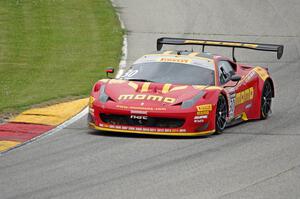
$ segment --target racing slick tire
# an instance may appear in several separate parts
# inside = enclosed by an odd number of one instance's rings
[[[261,98],[260,115],[260,119],[263,120],[267,118],[268,117],[271,110],[271,106],[273,93],[272,87],[270,81],[266,80],[264,84]]]
[[[215,134],[221,134],[225,128],[226,126],[226,119],[228,111],[227,107],[227,103],[225,97],[222,95],[220,95],[218,99],[216,110],[215,127]]]

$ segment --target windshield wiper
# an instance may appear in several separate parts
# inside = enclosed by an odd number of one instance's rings
[[[145,79],[126,79],[129,81],[134,81],[147,82],[153,82],[153,81]]]

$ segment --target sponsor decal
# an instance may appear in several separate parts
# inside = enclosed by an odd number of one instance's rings
[[[197,111],[197,115],[208,115],[209,113],[209,111]]]
[[[207,120],[208,116],[209,115],[197,115],[199,116],[195,116],[194,119],[194,123],[203,123],[206,118]]]
[[[182,63],[186,64],[191,62],[191,60],[189,59],[185,59],[171,58],[160,58],[160,60],[158,61],[163,62],[169,62]]]
[[[166,97],[155,95],[139,94],[123,94],[118,97],[118,100],[143,100],[158,101],[168,103],[175,103],[176,99],[174,98]]]
[[[197,111],[211,111],[212,109],[212,104],[206,104],[197,106],[196,105]]]
[[[252,107],[252,103],[248,104],[245,106],[245,109],[248,109]]]
[[[236,95],[237,94],[233,93],[229,95],[229,117],[230,119],[234,118],[235,105],[236,101]]]
[[[130,117],[131,119],[136,121],[137,122],[141,125],[143,125],[144,122],[142,121],[148,120],[148,116],[142,115],[131,115]]]
[[[202,119],[198,119],[193,121],[195,122],[193,123],[203,123],[205,121]]]
[[[253,87],[251,87],[238,93],[236,93],[235,107],[236,106],[242,104],[249,101],[253,99],[254,94],[254,90]]]
[[[151,111],[165,111],[166,109],[167,108],[154,107],[156,108],[151,107],[147,107],[133,106],[117,105],[116,106],[117,108],[124,109],[130,109],[132,111],[136,110],[138,111],[143,110],[144,112]],[[131,113],[134,114],[143,114],[141,113]]]
[[[208,117],[208,115],[202,115],[198,116],[195,116],[194,119],[207,119]]]
[[[130,110],[131,114],[138,114],[147,115],[147,111],[137,110],[131,110],[131,112]]]
[[[148,116],[142,115],[131,115],[130,118],[136,120],[147,120],[148,118]]]
[[[112,128],[112,129],[125,130],[137,131],[152,132],[163,132],[170,133],[175,132],[173,133],[179,132],[184,133],[182,132],[187,132],[186,129],[179,129],[173,128],[175,129],[169,128],[156,128],[140,127],[127,126],[117,125],[108,125],[99,123],[99,127]]]

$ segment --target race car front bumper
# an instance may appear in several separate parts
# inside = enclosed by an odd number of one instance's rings
[[[144,107],[126,106],[110,102],[103,104],[97,102],[89,107],[88,123],[91,128],[104,131],[141,134],[158,135],[185,136],[201,136],[213,134],[215,131],[215,127],[214,123],[215,115],[214,111],[207,111],[197,110],[197,107],[192,107],[189,109],[183,109],[179,106],[159,107]]]

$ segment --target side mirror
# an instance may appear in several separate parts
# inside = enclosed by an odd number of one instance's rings
[[[230,79],[232,81],[237,82],[241,80],[241,76],[237,75],[232,75]]]
[[[229,87],[233,87],[237,86],[238,82],[241,80],[241,76],[237,75],[232,75],[230,78],[231,81],[236,82],[236,84],[232,86],[224,86],[224,88]]]
[[[114,73],[114,68],[110,67],[108,67],[107,69],[106,67],[105,73],[106,71],[106,75],[109,79],[110,78],[108,74],[110,73],[110,74]]]

